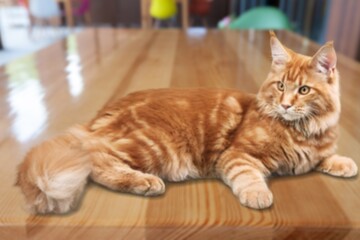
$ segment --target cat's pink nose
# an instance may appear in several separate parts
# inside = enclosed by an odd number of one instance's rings
[[[291,106],[292,105],[285,104],[281,104],[282,107],[286,110],[290,108]]]

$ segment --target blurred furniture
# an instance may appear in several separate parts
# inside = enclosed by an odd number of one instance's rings
[[[49,19],[51,18],[60,16],[60,10],[58,4],[54,1],[56,0],[30,0],[29,5],[29,10],[32,16],[39,19]]]
[[[151,0],[150,3],[150,15],[151,17],[154,21],[154,27],[160,27],[162,21],[166,21],[168,24],[168,26],[172,26],[171,21],[172,23],[177,12],[177,8],[175,0]]]
[[[30,36],[28,33],[31,32],[34,23],[30,17],[28,9],[21,5],[15,4],[10,6],[4,7],[0,9],[1,14],[0,19],[0,25],[2,34],[2,38],[4,46],[9,52],[13,52],[13,50],[17,51],[17,50],[26,46]],[[52,21],[46,21],[49,19],[45,19],[45,21],[41,20],[43,24],[48,24]],[[3,62],[6,61],[7,57],[3,58]],[[29,44],[31,45],[37,45],[36,44]]]
[[[211,4],[212,0],[191,0],[190,3],[190,13],[201,16],[205,16],[209,14],[211,6]]]
[[[110,24],[114,26],[137,28],[142,26],[142,21],[141,0],[91,0],[91,10],[92,24],[104,26],[106,24]],[[229,13],[229,0],[213,0],[211,9],[207,18],[206,19],[209,27],[215,27],[219,20]],[[178,14],[180,15],[176,20],[177,24],[182,25],[181,20],[181,12],[180,5],[178,5]],[[190,22],[191,17],[189,20],[189,25],[191,25]]]
[[[207,22],[207,18],[210,12],[212,3],[212,0],[191,0],[190,3],[190,13],[192,17],[198,17],[202,20],[203,26],[208,26]],[[193,24],[192,22],[191,26]]]
[[[72,1],[70,0],[57,0],[55,1],[60,2],[64,4],[65,11],[66,21],[68,27],[73,27],[74,25],[74,17],[73,12]]]
[[[291,25],[286,15],[280,10],[274,7],[255,7],[243,13],[236,19],[231,22],[229,26],[230,29],[254,29],[258,30],[271,29],[279,29],[292,30]]]
[[[90,0],[79,0],[77,1],[77,5],[74,9],[73,14],[77,17],[82,17],[87,25],[91,23],[90,4]]]
[[[56,1],[54,0],[29,0],[28,5],[28,10],[30,21],[30,26],[29,31],[32,32],[32,30],[37,21],[43,23],[41,24],[49,25],[53,22],[55,18],[59,18],[61,14],[60,9]]]
[[[13,6],[16,5],[16,0],[0,0],[0,8],[3,7]],[[4,47],[2,39],[2,34],[1,23],[0,26],[0,50],[4,49]],[[1,8],[0,10],[0,15],[1,13]],[[0,17],[1,19],[1,15]]]
[[[333,40],[335,48],[342,53],[359,61],[360,61],[360,1],[356,0],[347,0],[345,5],[343,1],[331,1],[329,8],[328,21],[325,31],[325,37],[324,41],[329,41]]]
[[[360,0],[348,0],[344,1],[338,0],[267,0],[230,0],[230,15],[238,16],[255,7],[272,5],[277,7],[284,12],[290,21],[294,31],[315,41],[321,43],[328,41],[334,40],[334,45],[338,52],[340,52],[354,59],[360,60]]]
[[[75,23],[74,18],[74,16],[79,16],[84,17],[86,23],[89,24],[91,23],[90,4],[90,0],[78,0],[78,6],[74,8],[72,0],[56,0],[57,2],[65,4],[64,5],[65,11],[66,23],[68,27],[73,27]]]
[[[152,19],[150,15],[150,5],[152,0],[141,0],[141,18],[142,28],[151,28],[152,26]],[[182,17],[181,15],[182,21],[182,27],[183,29],[187,29],[189,25],[189,8],[188,4],[189,0],[177,0],[175,1],[181,5],[181,9]]]
[[[159,20],[163,20],[171,18],[176,14],[177,10],[176,4],[175,0],[151,0],[150,9],[150,13],[151,17]]]
[[[76,34],[72,42],[76,42],[75,58],[66,57],[74,46],[67,38],[31,55],[34,64],[14,67],[11,63],[0,68],[0,93],[1,128],[0,141],[0,239],[20,240],[27,239],[40,240],[143,239],[187,239],[191,240],[268,239],[282,240],[309,239],[355,240],[360,239],[360,177],[349,179],[326,176],[316,172],[302,176],[271,178],[270,187],[274,194],[274,204],[271,208],[259,211],[243,207],[227,186],[219,181],[210,179],[177,183],[167,182],[165,195],[157,197],[143,197],[107,190],[90,181],[79,207],[75,212],[64,215],[32,215],[24,209],[25,203],[19,189],[14,186],[17,165],[21,162],[29,148],[48,138],[62,133],[70,126],[91,120],[103,106],[113,103],[117,98],[138,90],[169,87],[176,88],[218,87],[238,89],[255,94],[270,71],[271,58],[268,31],[221,31],[215,30],[199,31],[161,30],[131,30],[111,28],[90,28]],[[360,165],[359,151],[360,147],[359,108],[360,64],[339,54],[337,64],[341,75],[342,111],[338,152],[351,157]],[[280,31],[276,33],[282,42],[293,50],[308,55],[313,54],[320,48],[317,44],[292,32]],[[26,75],[25,69],[30,69],[30,75]]]
[[[0,7],[13,6],[17,4],[18,0],[0,0]]]

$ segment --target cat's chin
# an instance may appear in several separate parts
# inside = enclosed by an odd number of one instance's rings
[[[296,121],[302,118],[298,115],[295,115],[287,113],[282,113],[284,114],[280,114],[281,118],[286,121]]]

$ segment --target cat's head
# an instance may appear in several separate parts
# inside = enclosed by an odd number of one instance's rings
[[[301,125],[310,124],[312,129],[307,129],[310,131],[321,131],[337,123],[340,111],[339,90],[339,76],[336,67],[337,57],[331,41],[324,45],[311,57],[298,54],[282,45],[273,32],[270,32],[270,41],[272,57],[272,63],[270,72],[266,80],[261,87],[257,96],[258,102],[260,107],[264,113],[270,116],[292,124],[301,123]]]

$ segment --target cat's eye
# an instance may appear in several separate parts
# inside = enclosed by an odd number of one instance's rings
[[[284,91],[285,87],[284,83],[282,82],[278,82],[277,85],[278,90],[280,91]]]
[[[303,95],[305,95],[309,93],[310,91],[310,87],[306,86],[301,86],[303,87],[300,87],[298,92]]]

